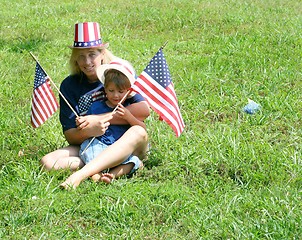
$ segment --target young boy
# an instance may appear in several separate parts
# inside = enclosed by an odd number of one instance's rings
[[[146,128],[144,123],[133,116],[129,110],[125,108],[127,106],[136,101],[144,100],[140,95],[131,93],[129,95],[129,90],[132,84],[135,80],[135,73],[133,67],[126,60],[117,59],[108,64],[102,65],[97,69],[97,74],[102,83],[103,82],[107,100],[94,102],[86,114],[99,114],[111,112],[117,115],[128,123],[127,125],[110,125],[104,135],[97,137],[92,140],[91,138],[86,140],[81,144],[80,155],[81,159],[87,164],[110,145],[120,138],[132,125],[139,125]],[[142,166],[142,163],[138,157],[131,154],[122,164],[110,169],[108,173],[101,173],[93,175],[92,178],[95,181],[102,181],[106,183],[111,183],[112,180],[121,176],[135,172],[138,168]]]

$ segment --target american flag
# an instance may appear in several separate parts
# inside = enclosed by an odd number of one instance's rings
[[[183,131],[185,126],[180,112],[176,95],[173,84],[167,64],[161,48],[151,60],[145,69],[137,79],[132,87],[133,90],[141,94],[148,102],[153,110],[160,116],[160,120],[164,120],[166,122],[171,126],[178,138]]]
[[[36,64],[34,84],[34,88],[33,92],[31,112],[31,123],[34,128],[38,127],[45,122],[48,118],[54,114],[57,109],[58,109],[59,105],[56,99],[52,90],[49,82],[50,80],[49,76],[47,75],[39,64],[38,61]]]

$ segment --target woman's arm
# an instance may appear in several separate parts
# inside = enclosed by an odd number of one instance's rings
[[[129,124],[128,121],[115,114],[112,115],[111,112],[106,114],[94,115],[90,115],[79,117],[76,122],[77,128],[72,128],[65,131],[64,132],[65,137],[68,143],[72,145],[79,145],[85,140],[91,137],[95,137],[103,135],[107,128],[110,124],[123,125]],[[148,105],[146,101],[142,101],[137,103],[134,103],[126,107],[136,119],[142,121],[146,119],[150,114],[150,110]],[[141,126],[145,124],[143,122]],[[136,125],[138,124],[133,124]]]
[[[90,115],[82,117],[78,117],[76,121],[77,128],[72,128],[65,131],[64,132],[65,137],[68,143],[72,145],[79,145],[85,140],[91,137],[95,137],[103,135],[104,133],[107,129],[110,124],[110,122],[108,122],[112,119],[112,115],[110,112],[109,114],[97,115]]]
[[[121,104],[119,104],[117,109],[116,114],[117,115],[121,118],[127,121],[128,124],[132,126],[138,125],[142,127],[146,130],[146,126],[144,122],[138,119],[134,116],[133,115],[130,111]]]

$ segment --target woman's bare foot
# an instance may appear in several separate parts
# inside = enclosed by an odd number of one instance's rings
[[[98,182],[102,180],[101,179],[102,175],[100,173],[96,173],[98,174],[95,174],[91,177],[94,182]]]
[[[79,172],[74,172],[72,175],[67,178],[64,182],[60,184],[60,188],[62,189],[69,190],[76,189],[76,187],[80,184],[83,179],[81,177],[78,173]]]
[[[114,179],[114,175],[110,173],[103,173],[100,179],[100,181],[105,182],[103,183],[110,184]]]

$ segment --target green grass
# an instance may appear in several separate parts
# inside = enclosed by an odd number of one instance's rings
[[[302,199],[301,142],[302,37],[302,2],[286,0],[266,1],[220,0],[206,1],[202,0],[132,1],[48,1],[13,1],[3,0],[0,18],[0,137],[1,141],[0,180],[0,239],[298,239],[302,237],[301,223]],[[130,179],[121,179],[108,186],[101,184],[97,185],[88,180],[82,183],[76,191],[64,192],[57,187],[69,175],[67,171],[46,173],[40,170],[39,161],[46,153],[66,145],[58,118],[58,112],[38,129],[34,130],[30,125],[30,108],[35,64],[28,52],[33,53],[57,85],[67,76],[70,50],[67,46],[72,44],[74,23],[81,21],[98,21],[102,28],[103,41],[108,42],[113,53],[132,62],[139,74],[163,43],[169,41],[164,51],[172,76],[186,128],[180,138],[176,138],[171,129],[154,114],[146,121],[152,149],[145,168]],[[261,111],[253,116],[241,112],[249,97],[262,105]]]

